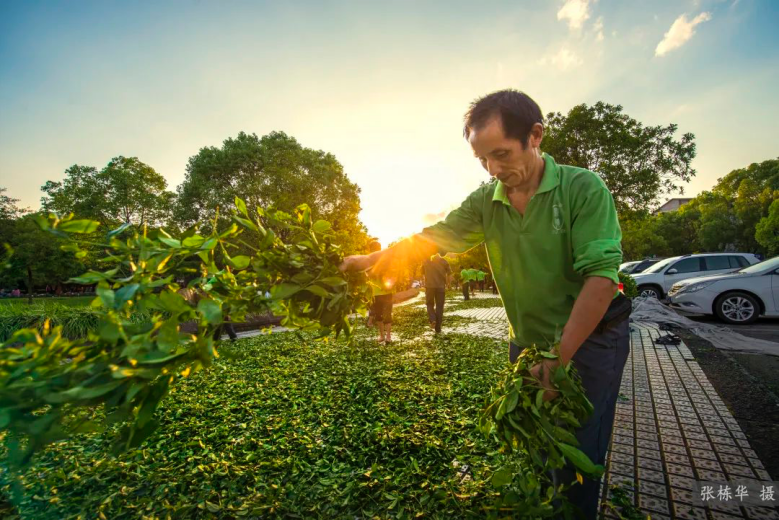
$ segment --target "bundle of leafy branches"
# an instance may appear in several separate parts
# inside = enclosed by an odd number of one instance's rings
[[[514,511],[526,518],[574,517],[573,507],[565,498],[565,491],[577,482],[554,484],[550,472],[570,464],[576,468],[579,483],[583,474],[596,479],[603,473],[603,466],[596,466],[578,447],[578,442],[573,433],[592,413],[593,407],[585,395],[579,378],[571,364],[561,365],[554,347],[544,348],[533,346],[523,350],[516,363],[505,371],[503,382],[493,389],[490,402],[481,419],[480,426],[485,433],[495,435],[502,444],[504,450],[511,454],[502,468],[495,472],[492,478],[493,485],[501,489],[501,496],[496,505],[499,510]],[[550,386],[544,387],[540,380],[544,378],[544,370],[549,370],[548,378]],[[557,391],[557,396],[550,400],[543,399],[548,390]],[[530,370],[538,365],[542,367],[537,379]]]
[[[634,298],[638,296],[638,288],[634,278],[631,275],[620,272],[618,274],[620,282],[623,283],[623,292],[626,296],[630,298]]]
[[[68,247],[79,255],[83,245],[104,248],[106,271],[90,271],[73,281],[98,286],[94,307],[98,322],[95,331],[80,339],[66,339],[61,328],[46,322],[41,333],[35,327],[20,330],[0,346],[0,428],[8,432],[9,452],[13,464],[24,466],[35,452],[51,442],[114,424],[122,424],[113,447],[118,452],[138,446],[158,425],[154,410],[175,381],[211,364],[217,354],[213,337],[227,316],[239,322],[249,313],[270,311],[283,318],[282,324],[306,330],[317,330],[320,336],[351,332],[350,313],[364,310],[370,290],[361,274],[346,276],[338,270],[343,255],[327,234],[331,225],[323,220],[312,222],[308,206],[300,206],[294,215],[259,209],[251,214],[239,198],[233,224],[226,230],[203,234],[194,226],[175,239],[163,230],[153,233],[129,233],[129,224],[108,233],[105,243],[72,242]],[[40,221],[42,227],[61,236],[94,233],[98,226],[96,222],[52,215]],[[198,325],[195,333],[184,333],[179,324],[193,320]],[[198,298],[185,298],[180,280],[190,279],[185,288]],[[96,421],[91,409],[103,406],[102,420]],[[246,231],[256,239],[243,241]],[[251,253],[232,256],[237,249]],[[150,318],[138,322],[139,313]]]

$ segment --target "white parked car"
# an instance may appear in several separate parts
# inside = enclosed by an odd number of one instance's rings
[[[674,284],[683,280],[702,276],[729,273],[756,263],[760,261],[755,255],[744,253],[707,253],[705,254],[694,254],[668,258],[657,263],[647,269],[643,272],[632,276],[635,279],[640,296],[653,297],[662,299]]]
[[[698,314],[714,314],[727,323],[744,324],[753,322],[760,316],[779,316],[779,257],[775,257],[728,274],[701,277],[684,280],[673,285],[668,294],[671,306],[680,310]]]

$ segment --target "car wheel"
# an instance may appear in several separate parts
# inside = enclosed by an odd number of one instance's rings
[[[648,297],[658,299],[662,296],[660,292],[656,287],[650,286],[638,286],[638,292],[640,297]]]
[[[748,294],[740,292],[733,292],[722,296],[718,299],[715,305],[715,312],[720,319],[731,324],[748,324],[756,321],[760,313],[760,306],[757,300],[752,296]]]

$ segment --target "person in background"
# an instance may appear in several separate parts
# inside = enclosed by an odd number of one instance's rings
[[[392,289],[395,281],[387,277],[376,276],[372,277],[373,303],[370,309],[370,313],[369,322],[377,326],[378,332],[378,342],[381,344],[391,344],[392,315],[393,299]],[[381,251],[381,246],[379,242],[374,241],[369,244],[369,249],[371,253]]]
[[[485,288],[485,280],[486,274],[485,272],[481,270],[477,270],[476,275],[479,288],[479,291],[483,293]]]
[[[462,286],[462,292],[464,301],[468,301],[470,298],[469,294],[470,278],[470,270],[466,268],[463,268],[460,273],[460,282]]]
[[[451,276],[451,268],[448,262],[437,253],[423,263],[423,271],[425,279],[425,284],[426,300],[428,315],[431,328],[437,333],[441,332],[443,314],[444,310],[445,296],[445,291]]]

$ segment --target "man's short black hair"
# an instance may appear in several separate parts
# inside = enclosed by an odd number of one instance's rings
[[[543,115],[540,108],[536,102],[526,94],[520,91],[512,89],[507,89],[488,94],[472,102],[464,117],[464,136],[467,140],[472,129],[477,129],[485,125],[495,116],[499,116],[503,127],[505,136],[509,138],[518,139],[525,148],[528,143],[531,130],[535,123],[543,124]]]

